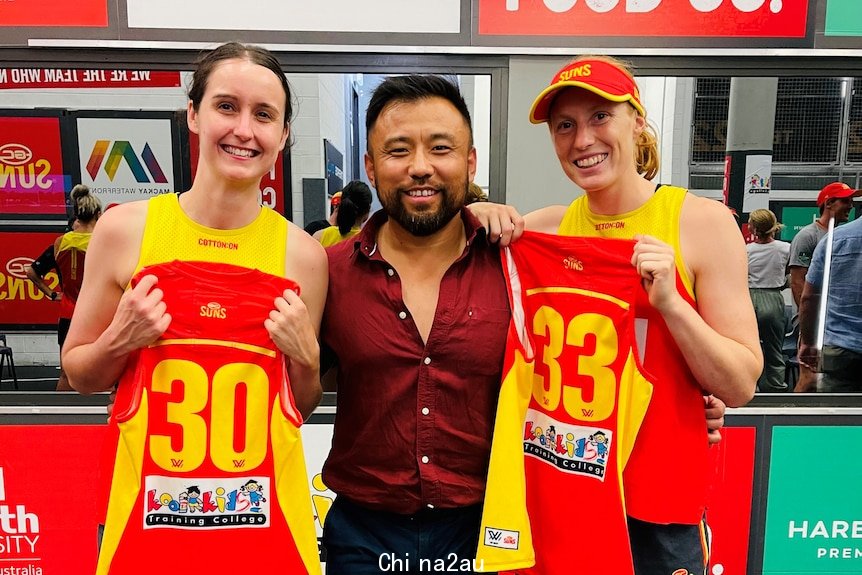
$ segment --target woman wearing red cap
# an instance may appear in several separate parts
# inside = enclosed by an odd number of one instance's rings
[[[529,115],[531,123],[547,123],[558,159],[567,177],[587,193],[566,206],[551,206],[528,214],[523,220],[512,211],[471,206],[494,237],[499,236],[503,246],[519,236],[523,228],[551,234],[636,239],[631,261],[640,273],[644,289],[637,304],[643,365],[654,381],[654,393],[624,473],[623,482],[635,572],[639,574],[704,573],[708,559],[704,514],[708,483],[706,425],[704,419],[704,397],[711,394],[734,407],[750,401],[762,366],[757,327],[747,285],[747,259],[743,240],[729,210],[720,203],[690,194],[685,189],[651,182],[658,170],[658,148],[634,79],[627,66],[611,57],[579,57],[560,70],[535,100]],[[534,542],[542,526],[532,525]]]

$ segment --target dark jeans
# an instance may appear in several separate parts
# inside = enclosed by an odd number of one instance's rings
[[[843,348],[825,345],[822,351],[821,368],[822,378],[818,385],[817,391],[829,393],[853,393],[862,391],[862,354]]]
[[[323,544],[326,549],[326,575],[363,575],[387,573],[473,573],[473,561],[477,549],[482,509],[481,505],[454,509],[424,510],[412,515],[404,515],[368,509],[341,497],[337,497],[327,515],[323,535]]]
[[[670,524],[666,525],[645,522],[629,517],[628,522],[631,546],[636,575],[669,575],[673,574],[698,575],[705,575],[709,558],[709,550],[708,531],[705,520],[696,525]]]

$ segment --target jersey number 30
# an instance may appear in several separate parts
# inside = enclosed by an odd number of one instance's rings
[[[173,381],[181,381],[184,386],[183,401],[167,403],[167,421],[182,427],[181,449],[173,450],[170,436],[154,435],[150,437],[150,454],[154,462],[166,470],[175,469],[180,461],[183,471],[192,471],[203,463],[207,454],[207,438],[212,462],[219,470],[236,472],[239,461],[244,469],[254,469],[264,461],[267,449],[266,423],[268,416],[269,379],[265,370],[258,365],[249,363],[233,363],[222,366],[213,375],[211,388],[208,376],[204,368],[192,361],[176,359],[166,359],[157,364],[153,372],[151,389],[155,393],[171,393]],[[237,451],[235,412],[238,386],[245,386],[246,408],[243,433],[244,445]],[[212,395],[209,412],[210,426],[203,414],[208,402],[210,390]]]

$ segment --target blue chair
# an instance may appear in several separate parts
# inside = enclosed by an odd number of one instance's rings
[[[0,334],[0,384],[2,384],[4,367],[11,377],[15,391],[19,389],[15,367],[12,348],[7,345],[6,334]]]

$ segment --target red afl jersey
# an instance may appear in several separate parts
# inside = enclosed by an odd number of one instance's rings
[[[133,354],[121,381],[110,425],[116,427],[118,439],[97,574],[163,573],[166,565],[174,565],[177,573],[208,575],[279,572],[294,574],[320,573],[315,529],[300,434],[301,416],[294,406],[283,357],[265,330],[264,321],[285,289],[299,290],[293,281],[229,264],[178,261],[146,267],[132,279],[132,285],[149,272],[157,275],[171,321],[169,328],[155,343]]]
[[[642,285],[631,262],[634,242],[557,236],[527,232],[509,248],[506,263],[513,311],[495,427],[477,561],[484,572],[518,569],[517,573],[551,575],[611,573],[617,575],[633,574],[621,475],[650,400],[652,387],[639,364],[634,332],[635,300]]]
[[[637,307],[638,315],[636,322],[643,364],[654,378],[655,386],[653,399],[638,437],[638,446],[626,468],[624,480],[627,497],[629,515],[643,521],[662,524],[678,523],[696,525],[703,518],[710,475],[708,467],[708,447],[703,391],[693,374],[661,314],[650,305],[646,290],[641,290]],[[696,309],[694,286],[683,257],[680,236],[680,217],[688,190],[662,184],[645,204],[634,210],[620,215],[597,215],[589,209],[588,197],[582,196],[573,201],[561,222],[558,233],[562,235],[631,239],[637,234],[649,234],[674,247],[677,274],[677,289],[683,299]]]

